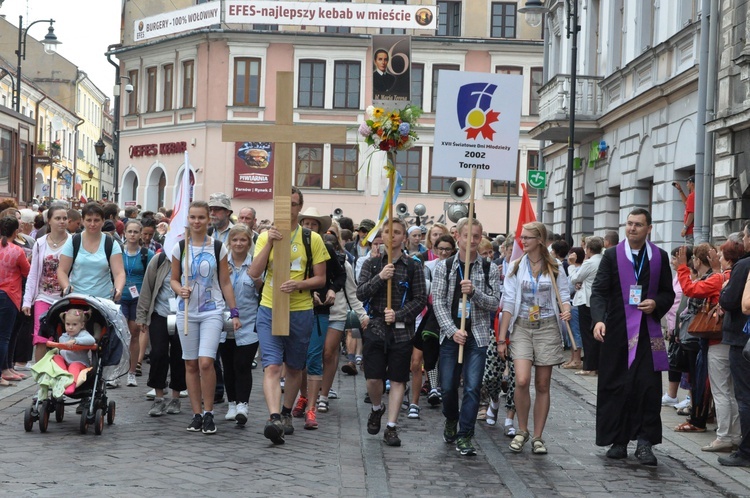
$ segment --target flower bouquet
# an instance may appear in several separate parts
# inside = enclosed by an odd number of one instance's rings
[[[403,108],[387,112],[383,108],[370,106],[365,110],[365,121],[361,123],[358,131],[366,143],[376,149],[391,153],[408,149],[412,147],[418,138],[415,128],[416,122],[423,112],[421,108],[412,105],[408,105]]]

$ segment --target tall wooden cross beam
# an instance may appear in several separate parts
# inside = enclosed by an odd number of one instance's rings
[[[289,295],[280,290],[281,284],[290,279],[291,239],[292,228],[297,226],[297,220],[291,220],[291,187],[293,183],[293,143],[322,143],[345,144],[347,128],[343,126],[331,125],[305,125],[293,123],[294,79],[294,72],[276,72],[276,124],[223,124],[222,129],[222,142],[254,141],[254,142],[274,142],[274,183],[273,187],[274,207],[274,226],[282,235],[282,240],[273,244],[273,306],[272,311],[273,335],[289,335]]]

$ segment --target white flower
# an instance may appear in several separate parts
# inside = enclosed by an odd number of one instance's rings
[[[365,111],[366,119],[371,119],[373,118],[374,106],[371,105],[367,107]]]

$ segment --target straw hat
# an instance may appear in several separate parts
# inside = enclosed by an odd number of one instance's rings
[[[303,212],[298,215],[298,221],[301,225],[302,219],[313,219],[317,220],[320,226],[318,233],[323,235],[330,228],[332,221],[331,217],[327,215],[321,215],[318,210],[314,207],[309,207]]]

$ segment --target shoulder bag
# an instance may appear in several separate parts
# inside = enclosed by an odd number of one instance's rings
[[[722,334],[723,318],[719,304],[712,306],[707,301],[701,306],[688,328],[688,333],[691,335],[701,339],[706,339],[713,340],[722,338]]]

